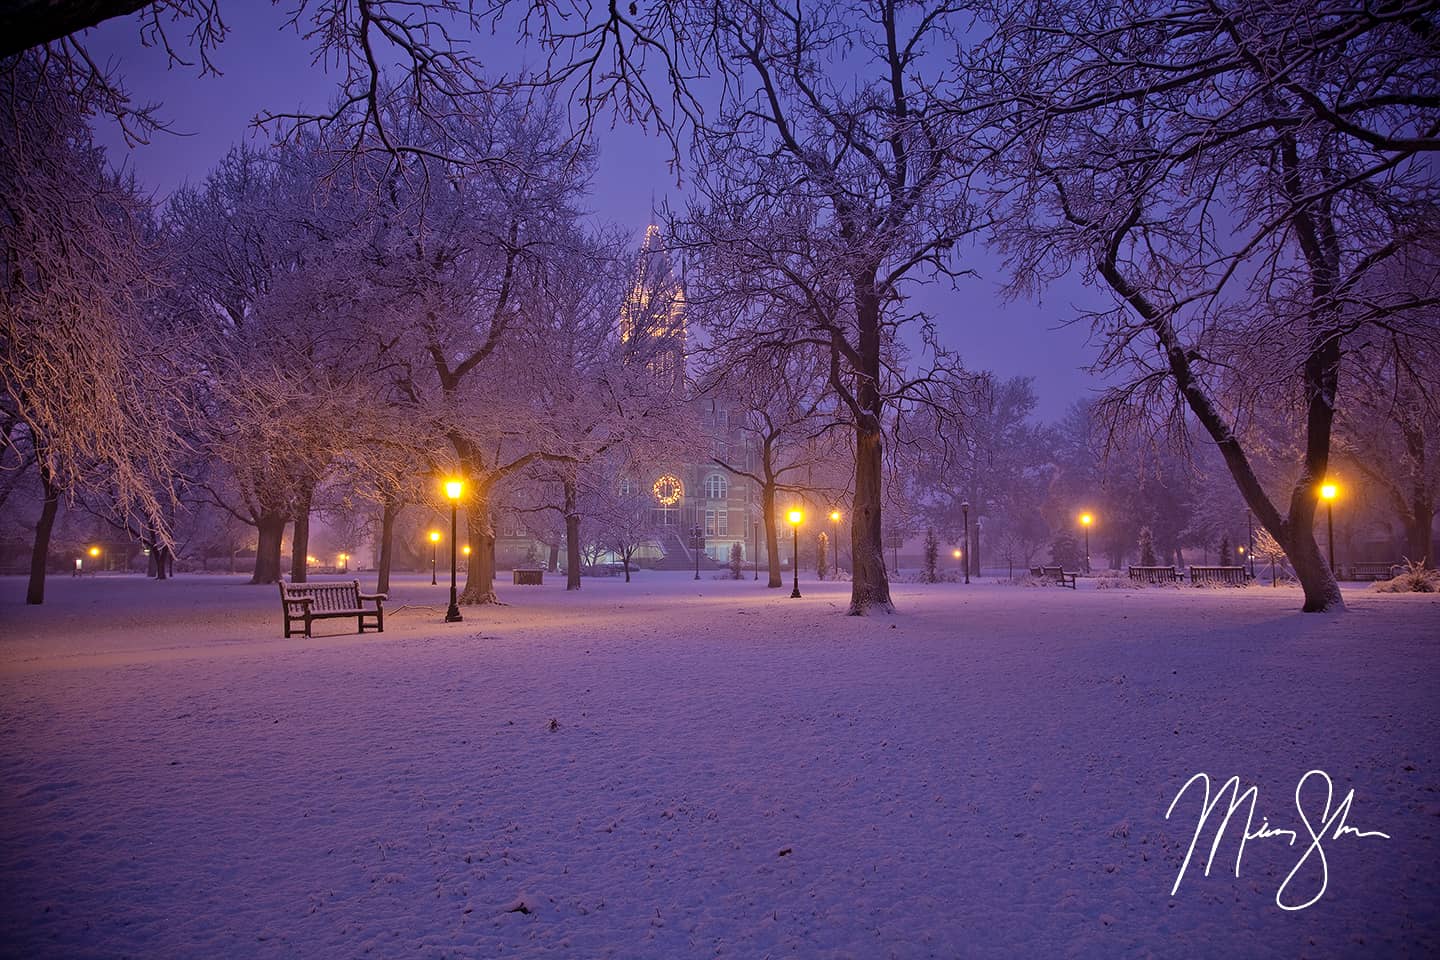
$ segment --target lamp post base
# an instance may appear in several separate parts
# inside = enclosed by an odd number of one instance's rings
[[[444,621],[448,623],[453,622],[463,622],[463,617],[457,605],[453,601],[446,613]]]

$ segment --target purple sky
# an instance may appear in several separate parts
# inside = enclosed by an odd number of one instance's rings
[[[283,27],[283,13],[266,3],[227,4],[224,13],[231,32],[213,59],[224,76],[199,77],[198,67],[167,67],[163,51],[142,47],[134,18],[114,19],[92,32],[88,42],[97,59],[117,64],[137,101],[161,103],[161,113],[180,135],[158,134],[150,144],[128,149],[116,129],[103,126],[99,137],[117,163],[123,159],[161,199],[183,182],[199,182],[234,142],[256,135],[250,123],[261,109],[321,108],[332,97],[337,80],[313,64],[308,43]],[[980,277],[961,281],[958,290],[939,282],[918,293],[915,301],[935,317],[945,343],[959,351],[969,366],[1006,376],[1033,375],[1042,418],[1055,419],[1096,382],[1080,369],[1092,356],[1083,326],[1060,328],[1060,322],[1076,315],[1074,304],[1098,302],[1075,281],[1056,286],[1041,303],[1003,303],[997,292],[1001,275],[999,259],[980,248],[961,254]],[[668,201],[678,207],[685,197],[668,168],[669,144],[637,129],[618,124],[599,133],[601,153],[589,205],[597,217],[629,228],[638,242],[652,206]],[[514,41],[497,36],[479,40],[478,52],[484,61],[509,70],[519,65],[523,54]]]

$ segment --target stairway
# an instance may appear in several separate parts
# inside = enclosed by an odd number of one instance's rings
[[[688,537],[682,536],[675,527],[664,527],[656,534],[655,538],[664,555],[652,565],[655,570],[695,570],[694,552],[687,545]],[[719,565],[703,553],[700,558],[700,569],[705,570],[719,569]]]

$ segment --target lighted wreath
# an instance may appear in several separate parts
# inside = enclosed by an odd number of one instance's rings
[[[667,474],[656,480],[652,489],[659,504],[668,507],[673,506],[678,503],[683,495],[683,487],[680,480],[672,475]]]

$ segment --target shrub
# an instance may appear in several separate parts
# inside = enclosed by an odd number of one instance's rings
[[[1374,588],[1378,592],[1397,593],[1413,592],[1422,593],[1440,593],[1440,571],[1427,568],[1424,564],[1424,560],[1413,562],[1406,559],[1403,571],[1392,579],[1375,583]]]

